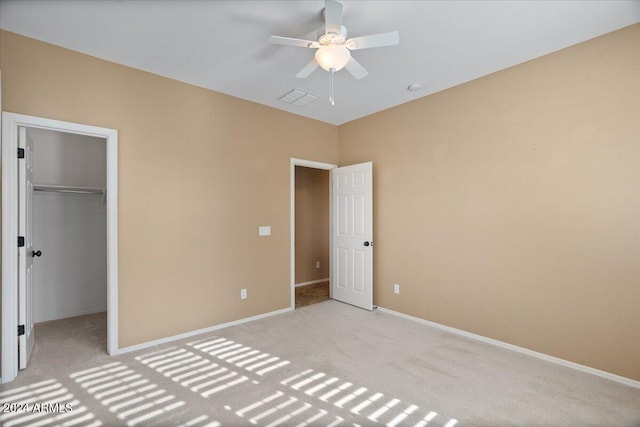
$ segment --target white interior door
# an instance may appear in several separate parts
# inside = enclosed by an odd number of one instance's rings
[[[332,255],[333,259],[332,268],[332,298],[347,303],[369,310],[373,310],[373,221],[372,186],[372,162],[332,169]]]
[[[26,132],[26,128],[20,127],[19,132],[18,147],[24,150],[24,159],[19,159],[18,166],[19,175],[18,186],[19,213],[18,220],[18,226],[19,236],[24,236],[24,246],[18,248],[18,325],[24,325],[24,333],[19,336],[18,344],[19,348],[19,369],[26,368],[34,345],[33,308],[34,269],[33,268],[34,254],[32,226],[33,186],[33,142]]]

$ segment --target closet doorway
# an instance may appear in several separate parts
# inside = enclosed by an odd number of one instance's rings
[[[2,382],[12,381],[18,374],[18,369],[28,368],[29,357],[84,358],[93,353],[117,354],[117,131],[109,129],[3,112],[2,119],[2,231],[3,256],[2,270]]]
[[[331,288],[330,282],[330,169],[336,166],[320,163],[292,159],[292,238],[293,242],[292,255],[292,308],[298,308],[317,303],[330,299]]]

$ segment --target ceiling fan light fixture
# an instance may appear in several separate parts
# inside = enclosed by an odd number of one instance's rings
[[[315,54],[315,60],[324,70],[329,71],[333,70],[338,71],[345,67],[351,56],[350,52],[345,45],[331,44],[319,47]]]

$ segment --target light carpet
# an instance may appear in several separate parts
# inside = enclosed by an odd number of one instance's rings
[[[369,312],[330,300],[287,313],[144,350],[113,357],[106,356],[106,317],[102,313],[38,325],[36,346],[29,366],[15,381],[0,388],[1,408],[22,410],[0,413],[0,423],[4,426],[74,425],[223,426],[261,425],[396,426],[640,426],[640,390],[611,381],[443,331],[385,313]]]

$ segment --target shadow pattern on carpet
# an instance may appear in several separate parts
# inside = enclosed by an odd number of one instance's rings
[[[424,426],[435,420],[438,425],[454,426],[457,421],[357,384],[313,369],[305,369],[290,375],[285,369],[291,362],[222,337],[210,337],[179,346],[146,353],[135,357],[135,364],[116,362],[71,373],[66,379],[51,379],[0,393],[0,402],[4,407],[17,409],[0,415],[0,423],[4,426],[76,425],[80,426],[127,425],[215,427],[225,425],[304,426],[308,425],[351,426],[378,424],[390,426],[403,425]],[[90,408],[98,404],[111,415],[100,419]],[[202,409],[202,415],[194,415],[194,409]],[[82,402],[75,395],[81,395]]]

